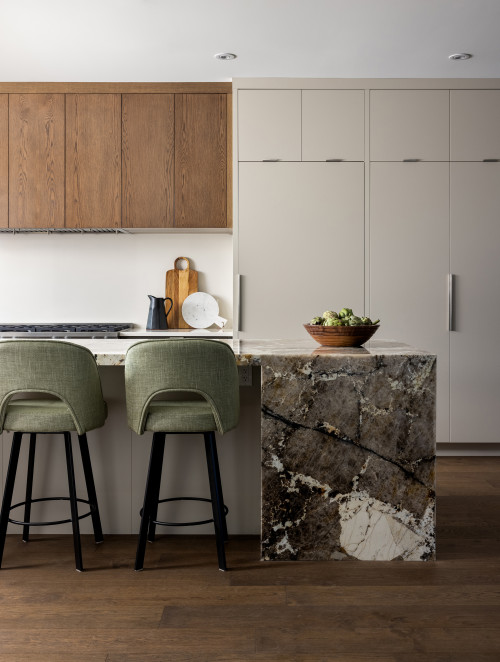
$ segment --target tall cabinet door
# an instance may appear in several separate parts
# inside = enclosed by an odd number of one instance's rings
[[[437,442],[449,442],[449,374],[447,310],[447,297],[449,241],[449,167],[447,163],[372,163],[370,173],[370,314],[381,319],[381,333],[384,338],[400,340],[411,345],[437,354]]]
[[[8,228],[8,94],[0,94],[0,228]]]
[[[226,228],[228,223],[227,193],[228,189],[227,170],[227,94],[175,94],[175,101],[175,226],[179,228]]]
[[[239,163],[239,269],[241,276],[241,338],[307,338],[302,325],[326,310],[348,306],[361,314],[364,304],[364,163],[250,163]]]
[[[9,101],[9,228],[53,228],[64,227],[64,202],[65,198],[64,181],[65,159],[65,103],[63,94],[11,94]]]
[[[122,94],[122,227],[172,227],[174,223],[174,94]]]
[[[76,228],[99,227],[119,227],[121,223],[121,94],[66,94],[66,226]]]
[[[451,440],[456,443],[500,443],[498,416],[500,400],[500,352],[498,346],[498,337],[500,325],[499,286],[500,280],[500,163],[452,163],[450,176],[451,226],[451,271],[454,275],[454,323],[450,338],[451,414]]]

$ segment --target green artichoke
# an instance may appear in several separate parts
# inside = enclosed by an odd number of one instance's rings
[[[352,309],[348,308],[342,308],[340,311],[338,316],[341,318],[348,318],[352,316],[354,314],[353,313]]]
[[[322,317],[318,316],[316,317],[314,317],[310,322],[311,325],[323,325],[324,321]]]
[[[323,313],[323,318],[326,319],[334,319],[339,317],[339,316],[336,311],[330,310],[328,310]]]

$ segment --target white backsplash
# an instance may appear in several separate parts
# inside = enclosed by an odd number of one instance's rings
[[[228,319],[228,327],[232,327],[232,285],[233,281],[232,234],[113,234],[109,235],[39,234],[0,235],[0,323],[13,322],[132,322],[145,327],[149,305],[148,295],[165,296],[165,271],[174,268],[174,260],[180,256],[188,257],[191,267],[199,272],[198,289],[214,296],[219,301],[220,315]]]

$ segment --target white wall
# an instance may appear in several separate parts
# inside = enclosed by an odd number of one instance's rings
[[[148,294],[165,297],[165,273],[173,268],[176,257],[185,256],[190,260],[190,266],[199,272],[198,290],[212,294],[219,302],[220,314],[229,320],[228,327],[232,327],[232,236],[228,234],[193,233],[169,234],[108,234],[104,235],[82,234],[0,234],[0,323],[17,322],[132,322],[145,327],[149,305]]]

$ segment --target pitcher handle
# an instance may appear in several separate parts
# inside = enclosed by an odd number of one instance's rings
[[[173,304],[173,302],[171,298],[170,297],[166,297],[165,300],[165,310],[166,308],[166,301],[170,301],[170,306],[166,312],[166,317],[167,317],[172,308]]]

